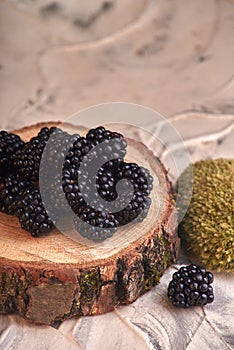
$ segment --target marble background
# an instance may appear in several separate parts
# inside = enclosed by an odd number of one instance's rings
[[[14,129],[40,121],[64,120],[81,109],[96,104],[113,101],[133,102],[153,108],[162,114],[181,133],[193,161],[206,158],[233,157],[234,151],[234,0],[95,0],[49,0],[0,0],[0,127],[6,129]],[[215,302],[207,307],[194,310],[176,310],[167,302],[166,287],[172,274],[179,264],[168,269],[159,285],[128,307],[121,307],[109,314],[66,321],[53,327],[34,326],[15,316],[0,316],[0,350],[31,348],[36,350],[53,349],[113,349],[117,350],[134,349],[192,350],[199,349],[226,350],[234,349],[234,276],[215,273]],[[181,257],[180,264],[190,258]],[[164,154],[158,154],[165,163]]]

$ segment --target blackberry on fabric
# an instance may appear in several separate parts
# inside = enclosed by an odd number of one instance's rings
[[[213,287],[211,285],[213,281],[213,274],[207,270],[203,267],[192,264],[191,265],[182,267],[176,272],[173,274],[173,278],[168,287],[168,297],[174,306],[185,308],[188,308],[192,306],[203,306],[209,303],[212,303],[214,299]]]

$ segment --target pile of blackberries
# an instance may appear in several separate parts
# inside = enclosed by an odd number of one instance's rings
[[[18,217],[22,228],[35,237],[51,231],[66,211],[72,209],[74,216],[74,225],[81,235],[94,241],[101,241],[112,236],[119,226],[128,224],[134,221],[142,221],[146,216],[151,203],[149,196],[153,186],[153,179],[148,170],[134,163],[126,163],[124,159],[126,152],[127,142],[120,133],[110,131],[101,126],[90,130],[84,138],[77,134],[71,135],[59,128],[42,128],[37,136],[25,143],[17,135],[4,131],[0,131],[0,211]],[[131,196],[125,191],[128,187],[125,183],[131,186]],[[42,199],[44,197],[43,192],[47,197],[46,206]],[[122,187],[118,190],[118,184],[121,179]],[[108,209],[108,204],[112,204],[112,210]]]

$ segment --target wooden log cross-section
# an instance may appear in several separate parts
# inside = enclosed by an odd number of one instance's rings
[[[151,195],[152,203],[147,216],[142,223],[137,223],[121,227],[112,237],[101,243],[86,244],[86,239],[82,238],[79,243],[55,229],[49,234],[41,237],[35,238],[21,228],[17,218],[0,213],[0,313],[16,313],[36,323],[49,324],[75,316],[101,314],[109,311],[121,304],[129,304],[158,283],[165,269],[176,260],[178,249],[178,238],[176,234],[176,212],[172,202],[171,189],[165,169],[159,160],[142,143],[129,139],[128,143],[126,161],[135,162],[149,170],[154,180],[153,188]],[[29,127],[16,131],[24,140],[28,140],[37,134],[41,127],[54,125],[59,127],[60,123],[47,123]],[[85,134],[85,129],[81,127],[77,129],[72,127],[70,131]]]

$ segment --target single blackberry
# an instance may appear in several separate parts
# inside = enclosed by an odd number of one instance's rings
[[[96,179],[98,192],[102,198],[108,201],[113,201],[119,198],[120,202],[116,202],[116,208],[112,210],[116,219],[121,226],[131,222],[136,219],[139,222],[143,220],[146,216],[152,200],[148,196],[153,188],[153,179],[148,170],[133,163],[126,163],[120,160],[114,160],[106,163],[99,171]],[[120,183],[123,187],[122,189],[118,189],[120,193],[117,193],[116,188],[119,181],[125,179],[126,181],[126,190],[128,187],[127,182],[129,181],[133,187],[133,196],[129,198],[126,197],[127,192],[124,188],[124,182]],[[121,205],[122,210],[119,210],[118,205]]]
[[[78,172],[77,167],[74,165],[68,168],[63,170],[62,183],[63,190],[65,194],[68,204],[76,214],[79,209],[79,208],[85,204],[84,198],[83,197],[80,191],[80,188],[78,184]]]
[[[66,155],[65,161],[63,166],[64,166],[65,169],[75,166],[78,169],[80,166],[80,164],[83,159],[85,155],[87,155],[91,148],[91,145],[89,141],[84,137],[82,137],[78,135],[76,135],[76,138],[72,146],[68,151]]]
[[[123,179],[127,179],[133,185],[134,191],[142,194],[142,196],[146,196],[150,194],[153,186],[153,179],[148,170],[133,163],[126,163],[122,161],[117,159],[118,160],[107,162],[99,171],[96,178],[98,191],[101,197],[108,201],[117,198],[116,186],[119,181]]]
[[[79,139],[81,138],[80,135],[76,134],[71,135],[65,131],[57,128],[50,136],[49,141],[46,147],[45,157],[43,157],[43,161],[41,165],[43,167],[44,164],[43,172],[44,171],[52,170],[48,173],[52,176],[55,170],[59,171],[59,175],[63,174],[62,173],[62,169],[70,164],[68,160],[70,153],[70,151]]]
[[[26,230],[26,231],[30,232],[33,237],[37,237],[41,234],[48,233],[55,227],[52,221],[45,210],[41,197],[39,190],[30,188],[32,189],[23,190],[19,193],[19,197],[15,204],[16,208],[16,215],[18,216],[22,229]]]
[[[47,143],[43,153],[40,165],[40,189],[43,199],[45,203],[46,207],[52,206],[58,215],[65,212],[69,207],[68,203],[65,196],[63,188],[63,172],[67,170],[64,167],[64,163],[66,159],[67,151],[68,153],[70,147],[80,136],[76,134],[75,135],[71,135],[61,129],[57,129],[50,137]]]
[[[40,178],[40,192],[45,206],[49,208],[53,208],[53,213],[56,217],[64,214],[68,211],[69,207],[69,205],[66,199],[63,189],[62,183],[62,179],[61,175],[55,173],[53,177],[51,177],[43,179],[43,182]],[[55,216],[51,216],[52,219]]]
[[[50,165],[56,166],[56,165],[63,156],[64,159],[66,154],[63,154],[63,147],[62,143],[68,139],[68,134],[60,129],[55,127],[48,128],[46,127],[41,129],[37,136],[34,137],[28,142],[25,145],[16,155],[16,159],[14,163],[14,167],[17,168],[18,173],[21,178],[35,182],[39,180],[39,175],[42,156],[46,145],[51,136],[55,133],[55,142],[51,142],[46,153],[46,166],[43,168],[49,170]]]
[[[179,268],[181,269],[173,274],[173,278],[168,287],[168,297],[174,306],[186,308],[193,306],[203,306],[208,303],[212,303],[214,299],[213,289],[211,285],[213,281],[213,273],[209,272],[203,267],[197,266],[191,263],[191,265]]]
[[[46,144],[51,134],[56,128],[43,128],[36,137],[31,138],[31,140],[25,144],[25,146],[21,150],[17,152],[15,161],[14,162],[14,166],[17,170],[17,172],[22,179],[33,181],[39,181],[39,172],[41,157],[44,150]]]
[[[99,242],[103,241],[108,238],[109,238],[115,233],[118,226],[118,222],[115,219],[113,215],[105,211],[97,210],[87,205],[83,205],[85,206],[80,207],[78,211],[77,215],[74,219],[75,228],[82,236],[87,238],[95,242]]]
[[[153,187],[153,179],[148,170],[143,167],[141,167],[134,163],[129,163],[121,162],[116,172],[116,178],[117,182],[121,179],[127,179],[132,184],[134,191],[133,196],[128,205],[121,211],[117,211],[114,215],[118,221],[120,225],[124,225],[134,221],[140,222],[144,220],[147,215],[151,202],[149,195]],[[122,195],[123,199],[125,197]],[[121,191],[120,194],[121,197]]]
[[[0,130],[0,175],[6,175],[9,171],[12,172],[13,164],[16,158],[16,153],[24,147],[25,143],[19,136],[2,130],[1,132]]]
[[[107,162],[100,168],[96,177],[96,182],[97,190],[100,196],[105,200],[109,202],[109,201],[113,201],[117,199],[118,195],[116,189],[116,185],[118,178],[118,171],[120,164],[121,162],[122,164],[122,159],[115,159]]]
[[[15,201],[19,198],[19,194],[22,190],[30,187],[30,183],[25,181],[20,180],[16,175],[7,175],[9,176],[2,177],[0,180],[0,211],[11,215],[15,214],[16,209],[15,205]]]
[[[121,210],[114,213],[114,216],[121,226],[128,224],[128,223],[141,222],[146,218],[149,209],[151,204],[151,200],[150,197],[145,197],[139,192],[135,192],[129,204],[128,204]],[[123,196],[124,200],[125,202],[124,194]]]
[[[72,208],[74,212],[77,212],[80,206],[85,204],[83,197],[80,192],[80,187],[78,183],[78,172],[82,161],[85,155],[87,155],[91,148],[90,143],[83,137],[82,137],[77,134],[72,146],[68,151],[66,155],[65,160],[63,164],[62,175],[62,185],[68,204]]]
[[[105,162],[109,160],[109,155],[113,158],[122,158],[125,156],[127,143],[126,142],[121,134],[107,130],[103,126],[95,129],[91,129],[85,137],[77,137],[77,138],[68,152],[64,164],[64,168],[68,169],[72,166],[76,166],[77,169],[79,169],[80,165],[84,158],[89,153],[91,149],[98,145],[100,145],[97,150],[92,152],[90,158],[86,159],[86,162],[90,162],[95,161],[98,157]]]
[[[127,143],[122,134],[108,130],[106,130],[103,126],[99,126],[98,128],[92,129],[87,133],[86,138],[91,146],[91,148],[95,148],[96,153],[97,153],[96,157],[100,160],[101,158],[103,164],[109,161],[114,160],[123,160],[126,154]]]
[[[103,126],[99,126],[99,127],[91,129],[89,131],[86,135],[86,139],[91,143],[92,147],[93,147],[101,143],[106,140],[117,139],[121,139],[125,142],[124,143],[126,149],[127,144],[122,134],[105,129]]]
[[[123,162],[120,166],[117,173],[118,177],[127,179],[131,182],[134,187],[134,192],[141,192],[142,195],[149,195],[153,187],[153,179],[149,172],[149,170],[137,165],[136,163],[125,163]]]

